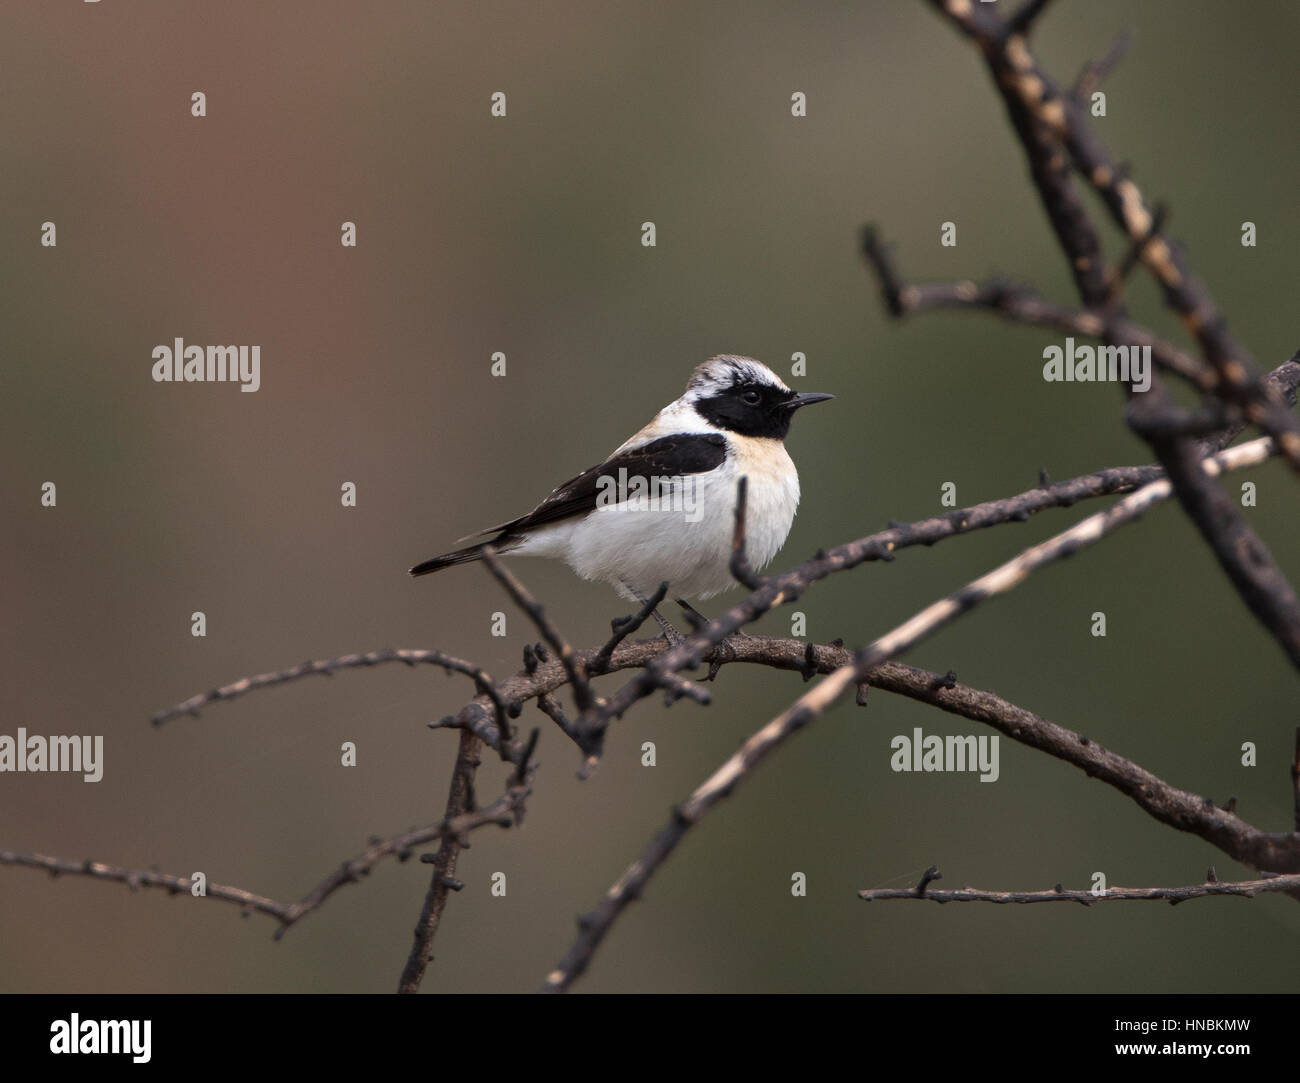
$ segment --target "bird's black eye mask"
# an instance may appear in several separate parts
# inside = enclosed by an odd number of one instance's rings
[[[741,383],[695,403],[695,408],[702,417],[718,427],[745,436],[784,439],[789,431],[791,418],[794,412],[791,406],[797,397],[794,391],[753,383]]]

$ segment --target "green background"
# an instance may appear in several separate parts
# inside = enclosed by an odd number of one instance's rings
[[[935,513],[944,481],[966,505],[1076,474],[1151,457],[1124,426],[1116,387],[1043,383],[1041,349],[1061,337],[957,313],[891,324],[856,250],[859,225],[878,221],[908,276],[942,280],[1004,272],[1071,303],[1074,295],[1001,104],[976,52],[923,3],[189,3],[104,0],[98,4],[7,3],[0,12],[0,274],[2,552],[0,732],[104,733],[107,774],[96,786],[62,775],[0,775],[0,846],[165,870],[295,899],[366,842],[440,817],[456,739],[424,724],[460,707],[472,688],[426,668],[382,667],[270,690],[152,730],[152,711],[245,674],[378,646],[440,647],[507,675],[535,633],[480,568],[411,582],[404,570],[473,529],[518,514],[641,426],[707,355],[746,352],[787,373],[795,350],[809,358],[799,386],[837,399],[799,417],[788,445],[802,472],[804,505],[777,568],[885,525]],[[861,904],[859,888],[910,884],[934,862],[951,888],[1087,887],[1098,869],[1115,885],[1173,885],[1249,874],[1206,843],[1163,826],[1076,769],[1004,740],[999,781],[889,771],[894,734],[981,732],[976,725],[877,691],[866,711],[844,702],[781,750],[688,838],[605,942],[583,991],[1162,991],[1294,989],[1300,907],[1286,897],[1089,908]],[[1297,679],[1178,509],[1166,505],[1096,549],[1046,570],[905,655],[1079,730],[1185,789],[1226,801],[1263,830],[1288,829]],[[1034,49],[1064,83],[1127,26],[1137,33],[1097,127],[1149,198],[1170,202],[1170,226],[1241,338],[1270,369],[1296,349],[1296,7],[1284,4],[1060,2],[1043,19]],[[613,728],[602,770],[579,783],[577,753],[530,704],[523,720],[544,726],[536,785],[522,829],[475,834],[437,941],[428,991],[533,990],[570,945],[574,914],[591,908],[683,797],[802,687],[790,672],[724,668],[710,708],[648,700]],[[390,861],[272,944],[272,922],[225,905],[0,867],[0,991],[386,991],[395,988],[429,873]],[[811,590],[798,604],[811,638],[860,644],[1089,510],[1076,507],[863,567]],[[262,345],[262,388],[152,383],[150,350],[174,339]],[[512,564],[575,643],[596,644],[626,604],[556,563]],[[1260,499],[1249,515],[1294,583],[1300,576],[1296,483],[1276,461],[1250,473]],[[1128,294],[1136,319],[1185,340],[1141,274]],[[478,780],[484,802],[501,791],[503,768],[487,758]],[[359,767],[338,766],[344,740],[359,743]],[[508,118],[489,117],[489,95],[507,92]],[[358,483],[359,507],[339,507],[342,482]],[[57,510],[38,506],[46,480],[58,483]],[[788,635],[790,609],[756,627]],[[358,223],[359,247],[339,246],[345,220]],[[489,635],[495,611],[509,611],[506,639]],[[958,247],[939,246],[945,220],[958,223]],[[658,767],[638,765],[645,740],[657,742]],[[190,117],[192,91],[207,93],[208,116]],[[58,224],[57,249],[38,243],[45,220]],[[207,613],[207,638],[190,636],[192,611]],[[808,117],[790,117],[793,91],[807,93]],[[493,351],[508,355],[507,377],[488,375]],[[1240,765],[1245,740],[1258,743],[1259,767]],[[1258,224],[1258,247],[1239,244],[1244,220]],[[493,872],[507,873],[508,896],[488,895]],[[640,246],[644,220],[657,223],[658,247]],[[808,875],[808,897],[790,897],[793,872]]]

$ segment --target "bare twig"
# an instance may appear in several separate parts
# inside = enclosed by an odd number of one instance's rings
[[[416,829],[391,838],[374,840],[360,855],[345,862],[300,900],[289,907],[275,938],[280,939],[290,926],[318,907],[340,888],[363,879],[381,859],[394,855],[400,861],[406,861],[415,848],[437,840],[454,840],[460,846],[469,832],[486,825],[511,827],[522,814],[523,802],[530,792],[526,779],[516,774],[512,783],[505,793],[489,805],[479,809],[467,808],[432,825]]]
[[[1114,886],[1097,893],[1090,890],[1070,890],[1057,886],[1051,890],[1022,892],[981,890],[969,887],[952,890],[892,889],[870,889],[859,891],[859,898],[865,901],[904,899],[932,901],[941,904],[952,902],[982,902],[998,904],[1021,904],[1061,902],[1074,902],[1089,906],[1095,903],[1114,901],[1165,901],[1173,905],[1192,899],[1216,896],[1238,896],[1252,898],[1260,893],[1293,891],[1300,888],[1300,875],[1283,875],[1271,878],[1233,882],[1210,880],[1200,884],[1177,887],[1131,888]]]
[[[133,869],[95,861],[70,861],[46,855],[0,850],[0,864],[45,870],[53,876],[78,875],[125,884],[133,891],[143,888],[161,888],[173,895],[192,895],[193,878],[151,870]],[[202,897],[235,903],[247,913],[255,911],[267,914],[281,921],[286,920],[291,905],[232,886],[208,883]]]
[[[1296,727],[1294,753],[1290,770],[1294,794],[1294,822],[1296,834],[1300,834],[1300,727]]]
[[[1155,208],[1146,230],[1141,236],[1133,239],[1126,253],[1110,276],[1107,304],[1109,308],[1118,303],[1130,273],[1142,260],[1148,246],[1156,239],[1163,229],[1168,216],[1168,208],[1163,204],[1158,204]]]
[[[1094,310],[1073,308],[1049,301],[1028,288],[997,279],[979,283],[967,280],[950,283],[906,283],[901,279],[891,253],[876,227],[868,224],[861,233],[862,251],[880,282],[888,310],[896,317],[942,308],[985,309],[1014,322],[1150,349],[1155,364],[1182,377],[1202,391],[1208,391],[1215,385],[1215,374],[1204,364],[1106,305]]]
[[[557,653],[569,676],[579,710],[586,711],[598,703],[598,699],[592,690],[583,665],[577,658],[574,650],[546,615],[544,609],[513,574],[500,562],[491,546],[485,546],[482,551],[483,562],[519,607],[527,614],[550,645]]]
[[[1297,401],[1297,390],[1300,386],[1300,349],[1290,359],[1272,371],[1265,379],[1272,393],[1289,409],[1293,408]],[[1198,452],[1203,456],[1224,448],[1245,429],[1245,421],[1237,421],[1204,441],[1198,446]]]
[[[404,993],[417,993],[432,955],[432,947],[449,892],[454,890],[453,883],[457,860],[465,844],[462,836],[444,835],[434,861],[430,884],[414,932],[413,944],[399,980],[397,992]],[[462,730],[446,806],[444,820],[452,820],[472,810],[474,805],[473,782],[479,762],[480,739],[468,730]]]
[[[364,653],[353,653],[326,660],[308,661],[287,669],[245,677],[226,685],[192,697],[157,713],[152,720],[155,726],[183,713],[197,717],[201,709],[215,702],[228,700],[249,692],[314,675],[331,676],[336,670],[360,667],[368,667],[391,662],[401,662],[409,666],[428,664],[471,677],[479,691],[494,707],[500,722],[512,713],[518,715],[518,707],[509,708],[498,692],[494,681],[483,669],[471,663],[435,650],[382,649]]]
[[[1071,98],[1082,106],[1087,103],[1096,89],[1109,73],[1117,67],[1131,44],[1133,35],[1131,30],[1125,30],[1117,38],[1101,58],[1087,63],[1076,80],[1071,92]]]
[[[360,881],[384,858],[392,856],[404,862],[414,848],[441,838],[463,839],[467,833],[489,824],[509,826],[517,819],[530,788],[517,776],[510,788],[492,804],[479,810],[466,812],[390,838],[372,840],[364,851],[341,865],[301,899],[293,903],[281,902],[237,887],[208,883],[201,897],[234,903],[246,912],[263,912],[281,923],[274,936],[278,940],[288,928],[319,907],[340,887]],[[132,889],[161,888],[172,894],[191,895],[193,878],[159,872],[155,869],[134,869],[93,861],[71,861],[45,855],[0,850],[0,864],[41,869],[53,875],[78,875],[125,884]]]
[[[746,550],[746,530],[748,478],[744,475],[738,479],[734,518],[733,536],[730,561],[730,572],[737,581],[752,591],[758,590],[763,586],[764,580],[762,576],[758,575],[748,558]]]
[[[1031,31],[1035,22],[1041,15],[1051,0],[1024,0],[1023,5],[1008,18],[1006,26],[1006,34],[1028,35]]]
[[[667,595],[669,584],[665,580],[645,602],[635,614],[622,618],[618,618],[611,622],[612,630],[611,638],[596,652],[587,665],[588,672],[596,674],[605,673],[613,651],[629,636],[641,627]]]

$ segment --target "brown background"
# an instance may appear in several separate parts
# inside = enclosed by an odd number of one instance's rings
[[[794,350],[810,358],[802,388],[838,396],[797,421],[789,446],[802,471],[805,505],[778,564],[934,509],[946,480],[964,505],[1029,488],[1045,466],[1055,478],[1148,457],[1123,426],[1117,389],[1042,382],[1044,335],[958,314],[891,326],[855,250],[860,222],[880,221],[911,276],[945,278],[1009,271],[1063,300],[1073,296],[1000,105],[976,54],[921,3],[724,4],[103,3],[8,3],[0,13],[0,216],[3,344],[0,732],[104,733],[107,774],[96,786],[62,775],[0,775],[0,847],[160,868],[294,899],[366,841],[439,816],[456,740],[423,724],[459,707],[471,688],[427,669],[381,668],[274,689],[153,731],[155,709],[244,674],[380,646],[442,647],[511,673],[532,630],[512,611],[506,640],[488,634],[502,594],[474,567],[413,583],[404,570],[473,529],[518,513],[618,443],[680,390],[692,365],[717,351],[751,353],[787,372]],[[582,990],[1291,990],[1300,908],[1283,897],[1159,906],[997,908],[858,903],[858,888],[911,881],[933,862],[953,887],[1087,886],[1095,869],[1121,885],[1176,884],[1246,871],[1065,765],[1003,741],[1000,782],[889,771],[893,734],[976,732],[974,726],[877,692],[867,712],[843,703],[785,749],[689,838],[608,940]],[[909,653],[908,660],[996,691],[1090,736],[1275,831],[1291,822],[1286,761],[1297,717],[1295,674],[1228,587],[1204,545],[1175,508],[1162,507],[1097,550],[1055,567]],[[1112,79],[1102,134],[1150,197],[1170,200],[1172,230],[1261,364],[1276,365],[1296,348],[1295,7],[1270,3],[1055,4],[1038,34],[1041,58],[1063,81],[1132,25],[1134,50]],[[724,669],[712,709],[647,701],[613,731],[602,771],[580,784],[575,751],[543,719],[542,764],[524,828],[476,835],[436,947],[427,990],[534,989],[571,942],[574,914],[591,906],[687,792],[801,687],[791,673]],[[389,862],[273,945],[271,922],[224,905],[0,868],[0,990],[391,990],[408,949],[428,870]],[[802,599],[810,637],[863,643],[966,580],[1084,514],[1076,508],[859,569]],[[262,345],[262,389],[151,383],[151,349],[173,340]],[[548,561],[513,565],[577,643],[597,643],[624,603]],[[1277,462],[1254,472],[1260,505],[1248,513],[1294,581],[1299,575],[1295,483]],[[1136,315],[1178,335],[1141,278],[1129,296]],[[338,767],[341,741],[359,742],[360,766]],[[483,798],[500,792],[499,764],[480,773]],[[338,245],[343,220],[358,222],[359,248]],[[942,221],[958,222],[958,248],[938,246]],[[658,768],[638,766],[642,741],[658,742]],[[1246,739],[1259,742],[1260,767],[1239,765]],[[58,483],[57,510],[37,503],[45,480]],[[792,91],[808,94],[808,118],[789,116]],[[1088,635],[1093,610],[1107,612],[1109,636]],[[508,93],[508,118],[488,116],[495,90]],[[488,376],[494,350],[508,354],[509,376]],[[339,507],[345,480],[359,485],[359,507]],[[208,94],[207,118],[189,116],[192,91]],[[58,248],[38,244],[43,221],[57,222]],[[792,872],[808,874],[809,897],[790,897]],[[658,248],[639,245],[644,220],[658,223]],[[1258,248],[1239,245],[1245,219],[1258,223]],[[189,635],[192,611],[207,612],[207,638]],[[487,894],[494,871],[508,874],[507,898]],[[758,627],[788,633],[789,610]]]

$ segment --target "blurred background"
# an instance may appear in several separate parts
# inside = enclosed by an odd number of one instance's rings
[[[424,725],[462,706],[473,688],[428,668],[381,667],[270,689],[153,730],[153,711],[240,676],[361,649],[437,646],[508,675],[536,633],[479,567],[412,582],[405,570],[470,531],[517,514],[608,452],[681,390],[693,365],[719,351],[755,355],[788,376],[795,351],[808,358],[797,388],[835,393],[836,402],[799,416],[788,445],[803,474],[803,505],[778,569],[828,546],[937,511],[944,481],[964,506],[1091,470],[1151,458],[1125,428],[1115,386],[1043,383],[1042,347],[1061,338],[956,313],[891,324],[856,250],[860,225],[877,221],[914,279],[1010,274],[1070,303],[1075,298],[996,92],[975,52],[923,3],[186,3],[7,4],[0,11],[0,218],[3,318],[0,733],[104,734],[105,776],[0,775],[0,847],[159,869],[295,900],[367,841],[441,816],[457,737]],[[859,888],[911,884],[934,862],[950,885],[1001,888],[1179,884],[1249,872],[1067,765],[1003,740],[1000,779],[890,772],[893,735],[981,733],[975,724],[875,691],[866,711],[844,702],[790,743],[687,839],[609,937],[579,989],[591,991],[1273,991],[1294,989],[1300,908],[1285,897],[1091,908],[861,904]],[[1271,830],[1289,829],[1297,679],[1176,507],[1162,507],[1095,550],[1046,570],[904,656],[1057,720]],[[1036,35],[1036,52],[1062,83],[1132,27],[1130,56],[1107,81],[1102,135],[1150,199],[1170,202],[1170,228],[1263,368],[1296,349],[1295,6],[1075,1],[1054,5]],[[436,943],[426,991],[531,991],[571,944],[574,914],[589,909],[692,788],[802,687],[796,674],[725,667],[711,708],[648,699],[612,730],[601,771],[580,783],[578,753],[531,704],[521,721],[543,727],[534,795],[521,829],[475,833]],[[391,991],[429,880],[427,866],[388,862],[273,944],[273,922],[227,905],[0,867],[0,991]],[[798,602],[810,638],[860,644],[1101,503],[902,554],[819,585]],[[550,561],[512,564],[575,644],[596,645],[627,604]],[[262,388],[151,382],[152,349],[179,336],[194,344],[260,344]],[[1247,512],[1294,583],[1300,578],[1296,481],[1276,462],[1252,472],[1259,505]],[[1141,274],[1128,294],[1136,318],[1185,341]],[[505,773],[489,757],[478,776],[484,802],[500,793]],[[756,626],[788,635],[790,608]],[[358,767],[339,766],[341,742],[357,742]],[[1258,743],[1259,767],[1240,765],[1245,740]],[[958,246],[940,247],[942,222],[957,223]],[[657,743],[658,767],[639,766],[645,740]],[[38,503],[44,481],[57,483],[57,508]],[[357,247],[340,246],[342,222],[357,223]],[[656,222],[657,247],[640,245],[641,222]],[[507,873],[507,897],[489,895],[492,873]],[[57,223],[57,248],[39,244],[44,221]],[[507,117],[489,116],[493,92],[507,94]],[[1090,635],[1092,612],[1107,613],[1107,637]],[[340,507],[345,481],[357,483],[358,507]],[[791,897],[792,873],[807,874],[808,897]],[[192,92],[207,94],[207,117],[191,117]],[[1257,223],[1258,247],[1240,245],[1245,220]],[[508,612],[507,637],[490,635],[495,611]]]

